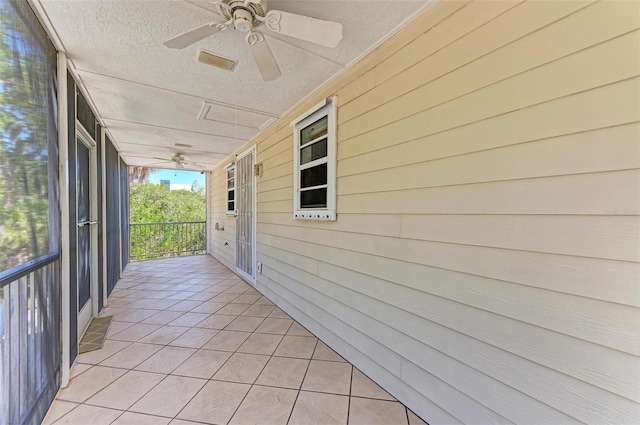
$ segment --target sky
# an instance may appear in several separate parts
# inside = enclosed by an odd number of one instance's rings
[[[170,180],[171,183],[178,184],[191,184],[195,181],[198,181],[198,185],[205,186],[205,175],[200,173],[199,171],[190,171],[170,169],[159,169],[150,175],[149,180],[152,183],[158,183],[162,180]]]

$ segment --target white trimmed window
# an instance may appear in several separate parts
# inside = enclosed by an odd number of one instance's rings
[[[236,187],[235,184],[235,163],[229,164],[226,169],[226,215],[236,215],[235,198]]]
[[[336,219],[336,108],[337,98],[333,97],[322,102],[291,123],[294,129],[294,218],[299,219],[332,221]]]

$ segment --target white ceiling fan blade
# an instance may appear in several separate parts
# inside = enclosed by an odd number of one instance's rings
[[[335,22],[323,20],[281,11],[272,10],[266,13],[265,24],[268,29],[274,32],[311,42],[317,44],[332,48],[336,47],[342,38],[342,24]]]
[[[150,168],[163,169],[169,166],[166,162],[162,162],[164,163],[153,163],[145,166],[145,168]]]
[[[207,167],[203,165],[195,162],[189,161],[185,161],[185,164],[187,164],[195,167],[199,169],[203,170]]]
[[[205,165],[198,162],[192,161],[186,161],[186,162],[199,166],[205,168],[203,167],[207,167]]]
[[[167,47],[175,49],[183,49],[203,39],[220,31],[224,24],[214,22],[199,27],[164,42],[163,44]]]
[[[257,66],[261,74],[264,81],[272,81],[277,79],[281,74],[279,67],[263,35],[259,32],[254,31],[247,34],[246,39]]]

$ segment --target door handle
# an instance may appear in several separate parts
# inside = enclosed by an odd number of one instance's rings
[[[82,227],[90,225],[97,224],[100,222],[98,221],[86,221],[77,224],[78,227]]]

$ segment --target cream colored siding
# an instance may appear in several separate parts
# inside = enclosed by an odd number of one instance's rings
[[[227,194],[226,189],[226,170],[224,166],[218,168],[211,172],[210,199],[211,204],[209,207],[209,252],[211,253],[228,267],[235,271],[235,217],[226,215],[227,202],[226,201]],[[215,230],[215,223],[218,223],[220,227],[224,227],[224,231]]]
[[[640,1],[488,1],[466,2],[442,1],[360,62],[323,87],[253,141],[265,172],[258,180],[258,259],[264,266],[256,281],[258,289],[433,425],[439,423],[640,423],[640,6]],[[293,220],[293,136],[289,122],[322,99],[338,95],[337,222],[314,222]],[[221,166],[212,173],[211,223],[225,223],[225,232],[212,231],[212,253],[232,268],[234,248],[234,220],[224,216],[224,170]]]

